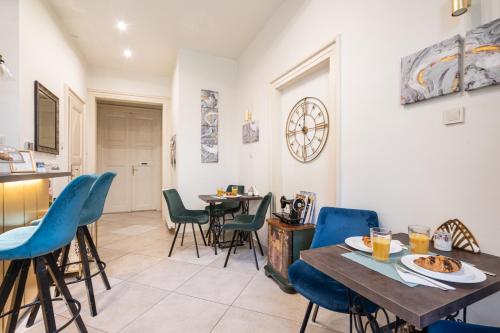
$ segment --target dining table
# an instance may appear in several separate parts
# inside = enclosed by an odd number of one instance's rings
[[[430,246],[429,252],[450,257],[467,263],[481,270],[487,271],[491,275],[486,275],[486,280],[480,283],[472,283],[468,284],[445,282],[456,290],[446,290],[420,285],[411,287],[347,258],[343,255],[352,250],[345,243],[331,246],[301,251],[301,259],[311,266],[344,285],[355,293],[377,304],[384,312],[388,311],[396,316],[396,320],[391,321],[376,322],[377,318],[373,316],[367,319],[376,321],[370,323],[373,331],[384,332],[383,328],[391,330],[398,326],[405,325],[425,332],[428,326],[443,318],[451,318],[470,305],[495,293],[500,290],[500,257],[484,253],[474,253],[454,248],[451,252],[442,252]],[[400,241],[403,245],[409,243],[408,235],[404,233],[393,234],[393,239]],[[355,304],[350,302],[350,309],[359,313],[359,307],[362,302]],[[365,332],[365,327],[355,328],[359,332]],[[353,248],[352,252],[358,252]]]
[[[227,247],[227,244],[219,239],[222,233],[222,225],[217,217],[215,213],[216,205],[225,202],[240,202],[242,209],[242,214],[248,214],[249,212],[250,201],[259,201],[264,198],[260,195],[244,193],[236,196],[227,195],[219,196],[215,194],[203,194],[199,195],[199,199],[210,205],[209,206],[209,221],[208,242],[214,247],[214,251],[217,256],[217,247],[222,248]]]

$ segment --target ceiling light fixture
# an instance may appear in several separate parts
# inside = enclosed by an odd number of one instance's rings
[[[116,24],[116,28],[121,32],[125,32],[126,31],[128,26],[126,22],[122,20],[118,20]]]
[[[459,16],[467,12],[469,7],[471,6],[471,0],[452,0],[452,16]]]
[[[128,48],[127,48],[123,50],[123,56],[128,59],[130,59],[132,56],[132,51]]]

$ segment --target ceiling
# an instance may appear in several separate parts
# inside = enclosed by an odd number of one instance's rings
[[[254,37],[274,11],[285,0],[83,0],[47,0],[69,35],[74,41],[89,65],[129,72],[138,72],[159,75],[169,75],[174,68],[177,52],[181,48],[186,48],[214,55],[236,59]],[[118,20],[123,20],[129,25],[126,32],[119,32],[115,25]],[[122,53],[124,48],[130,48],[133,53],[132,58],[126,60]]]

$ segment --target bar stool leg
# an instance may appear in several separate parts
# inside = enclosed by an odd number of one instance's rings
[[[4,312],[4,308],[9,296],[12,289],[22,268],[22,261],[18,260],[13,260],[10,264],[4,279],[0,287],[0,313]]]
[[[62,295],[66,302],[68,308],[73,316],[75,316],[75,322],[80,333],[88,333],[82,318],[78,313],[78,309],[75,304],[71,302],[73,299],[67,286],[65,282],[62,274],[60,270],[58,269],[57,264],[52,254],[48,254],[44,256],[44,258],[49,268],[49,272],[58,289],[60,290]],[[52,332],[51,330],[47,332]]]
[[[63,276],[65,272],[67,267],[65,266],[68,264],[69,258],[69,254],[71,247],[71,242],[63,248],[62,251],[61,270],[63,274]],[[60,291],[56,288],[54,293],[55,297],[58,297],[60,295]],[[56,253],[55,259],[56,257],[56,261],[59,257]],[[32,312],[36,310],[36,306],[32,311]]]
[[[15,286],[13,296],[11,303],[11,309],[15,311],[8,317],[6,333],[14,333],[16,329],[17,323],[19,316],[19,309],[21,305],[23,299],[23,295],[25,290],[26,283],[30,265],[30,260],[23,260],[21,271],[19,275],[19,278]]]
[[[111,288],[109,281],[106,274],[104,270],[104,266],[101,264],[101,260],[97,251],[97,249],[90,233],[87,226],[84,226],[80,228],[82,228],[84,232],[87,244],[91,253],[91,254],[95,261],[98,268],[101,273],[101,277],[104,285],[105,285],[106,290],[110,290]]]
[[[83,230],[79,227],[77,230],[77,240],[79,248],[80,260],[82,261],[82,265],[85,282],[90,309],[91,316],[96,316],[97,312],[94,294],[92,282],[91,277],[90,268],[86,245],[85,240],[85,236]]]
[[[43,319],[46,332],[56,332],[56,327],[55,318],[51,299],[49,275],[42,257],[38,257],[34,259],[34,263],[39,294],[38,295],[41,303]]]

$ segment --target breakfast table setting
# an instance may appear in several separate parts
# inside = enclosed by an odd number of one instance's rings
[[[462,313],[461,320],[466,321],[466,307],[500,290],[500,257],[479,252],[478,247],[471,251],[456,248],[451,244],[462,236],[438,231],[431,236],[429,227],[421,226],[408,226],[408,233],[400,233],[392,234],[390,230],[382,228],[370,228],[370,235],[358,235],[346,238],[344,243],[331,246],[311,249],[301,252],[301,259],[313,267],[349,288],[349,303],[356,331],[360,333],[366,332],[369,326],[373,332],[396,332],[404,326],[406,331],[426,331],[426,327],[443,318],[457,320],[458,312]],[[376,314],[367,314],[362,310],[363,304],[358,295],[371,301],[380,307]],[[396,316],[395,320],[390,320],[387,311]],[[364,315],[368,320],[362,321]]]

